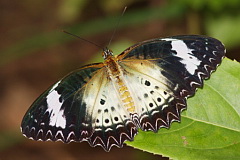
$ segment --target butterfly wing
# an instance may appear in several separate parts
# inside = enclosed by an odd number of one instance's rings
[[[225,49],[221,42],[212,38],[200,36],[177,36],[168,38],[150,40],[135,45],[127,49],[117,57],[121,66],[124,71],[124,78],[129,83],[128,87],[133,96],[135,104],[139,108],[137,112],[139,116],[140,129],[157,131],[161,127],[169,127],[171,122],[180,120],[180,112],[186,108],[186,97],[194,95],[197,87],[202,87],[203,83],[203,79],[209,78],[211,72],[215,70],[220,63],[225,54]]]
[[[130,121],[130,116],[123,108],[118,95],[111,81],[107,76],[106,70],[103,66],[103,64],[97,64],[84,67],[62,79],[45,92],[34,102],[25,115],[21,125],[22,133],[27,137],[36,140],[40,140],[47,141],[45,140],[57,141],[59,140],[67,143],[73,141],[81,142],[82,141],[88,141],[91,146],[101,145],[108,152],[113,145],[121,147],[126,140],[132,140],[137,131],[136,126]]]
[[[27,137],[36,140],[50,140],[55,141],[60,140],[66,142],[68,142],[72,140],[76,141],[80,141],[84,140],[89,137],[93,133],[92,129],[91,118],[88,110],[87,105],[83,100],[83,93],[87,83],[93,77],[99,72],[102,67],[102,64],[97,64],[90,66],[86,66],[79,70],[72,73],[61,80],[55,84],[42,94],[31,106],[26,113],[22,121],[21,128],[23,134]]]
[[[159,128],[164,127],[168,128],[172,121],[180,121],[180,112],[186,108],[186,99],[177,94],[179,84],[174,83],[166,77],[160,75],[158,66],[152,62],[147,62],[143,61],[139,67],[138,63],[121,62],[123,63],[121,64],[125,71],[124,78],[128,83],[128,88],[132,96],[135,105],[137,109],[136,113],[137,113],[138,117],[136,121],[140,125],[141,129],[145,131],[150,130],[156,132]]]
[[[137,129],[136,125],[132,121],[129,112],[124,108],[117,89],[115,89],[113,82],[110,78],[105,78],[101,80],[102,85],[96,98],[96,102],[93,117],[96,117],[94,122],[94,131],[92,135],[88,140],[88,141],[91,146],[95,146],[99,145],[103,147],[107,151],[109,151],[113,145],[120,147],[123,147],[123,142],[127,140],[132,141],[134,136],[137,134]],[[93,94],[95,91],[94,89],[88,88],[89,94]],[[91,103],[90,99],[88,103]]]

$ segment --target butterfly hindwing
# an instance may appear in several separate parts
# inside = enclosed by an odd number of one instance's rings
[[[130,114],[125,109],[122,104],[119,94],[115,88],[113,83],[110,79],[107,78],[100,80],[101,86],[96,97],[96,101],[94,105],[94,113],[91,115],[96,118],[93,124],[94,128],[94,132],[92,136],[88,140],[91,146],[95,146],[99,145],[103,147],[108,152],[113,145],[120,147],[123,147],[123,142],[127,140],[132,141],[134,136],[137,134],[137,128],[131,120]],[[96,93],[96,89],[87,89],[92,94]]]
[[[160,75],[158,66],[147,62],[143,61],[139,64],[121,62],[121,66],[125,69],[124,79],[128,82],[128,87],[133,96],[134,102],[137,107],[137,112],[139,119],[140,128],[145,131],[147,130],[151,130],[156,132],[159,128],[163,127],[168,128],[172,121],[180,121],[180,112],[186,108],[186,99],[176,95],[178,85],[171,82],[165,77]]]

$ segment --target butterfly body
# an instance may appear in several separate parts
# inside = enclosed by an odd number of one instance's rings
[[[124,82],[123,77],[123,70],[121,66],[119,64],[118,59],[111,54],[105,59],[104,64],[104,65],[107,71],[108,76],[114,84],[115,88],[117,93],[119,93],[119,96],[123,104],[124,108],[131,113],[134,113],[135,109],[134,103],[130,93],[126,85],[126,82]],[[110,52],[108,51],[103,51],[106,52]]]
[[[203,86],[203,79],[209,78],[211,73],[217,68],[225,54],[225,49],[221,42],[213,38],[203,36],[191,35],[186,35],[143,41],[128,48],[119,55],[114,57],[111,50],[105,49],[103,53],[104,62],[84,66],[68,75],[55,84],[42,94],[32,105],[24,116],[21,127],[23,134],[27,137],[36,140],[43,140],[62,141],[68,143],[72,141],[80,142],[85,140],[92,146],[102,146],[106,151],[110,150],[112,146],[122,147],[125,140],[132,141],[139,129],[146,131],[150,130],[156,132],[162,127],[169,128],[172,122],[176,121],[180,122],[180,114],[182,110],[186,109],[186,98],[195,94],[196,88]]]

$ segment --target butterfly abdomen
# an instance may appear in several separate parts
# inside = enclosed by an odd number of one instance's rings
[[[108,77],[112,79],[118,92],[120,96],[120,98],[123,103],[124,108],[131,113],[133,113],[135,110],[135,106],[133,100],[129,91],[127,87],[123,81],[122,78],[122,72],[120,67],[116,60],[116,58],[112,56],[109,56],[105,61],[104,63],[107,68],[108,72]]]
[[[135,106],[133,100],[129,91],[128,90],[128,89],[121,79],[120,78],[117,80],[118,90],[120,95],[121,101],[122,101],[125,108],[131,113],[133,113],[135,110]]]

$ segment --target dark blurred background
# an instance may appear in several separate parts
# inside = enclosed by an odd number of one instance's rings
[[[102,61],[100,49],[93,45],[70,36],[60,31],[63,29],[106,47],[119,19],[124,7],[128,6],[127,11],[121,19],[115,36],[109,47],[117,54],[121,53],[124,49],[140,41],[160,37],[183,34],[202,34],[216,38],[222,41],[226,45],[228,58],[240,60],[240,17],[240,1],[238,0],[165,0],[120,0],[122,1],[104,0],[99,1],[93,0],[37,0],[33,1],[29,0],[0,0],[0,98],[0,159],[6,160],[19,159],[67,159],[71,160],[80,159],[113,159],[118,160],[147,159],[151,160],[158,159],[168,159],[125,146],[123,149],[113,148],[110,153],[106,153],[100,147],[92,148],[86,142],[82,143],[71,143],[67,145],[60,142],[55,143],[51,142],[37,142],[24,138],[20,131],[20,124],[23,116],[30,105],[42,92],[59,79],[71,71],[78,68],[86,63]]]

